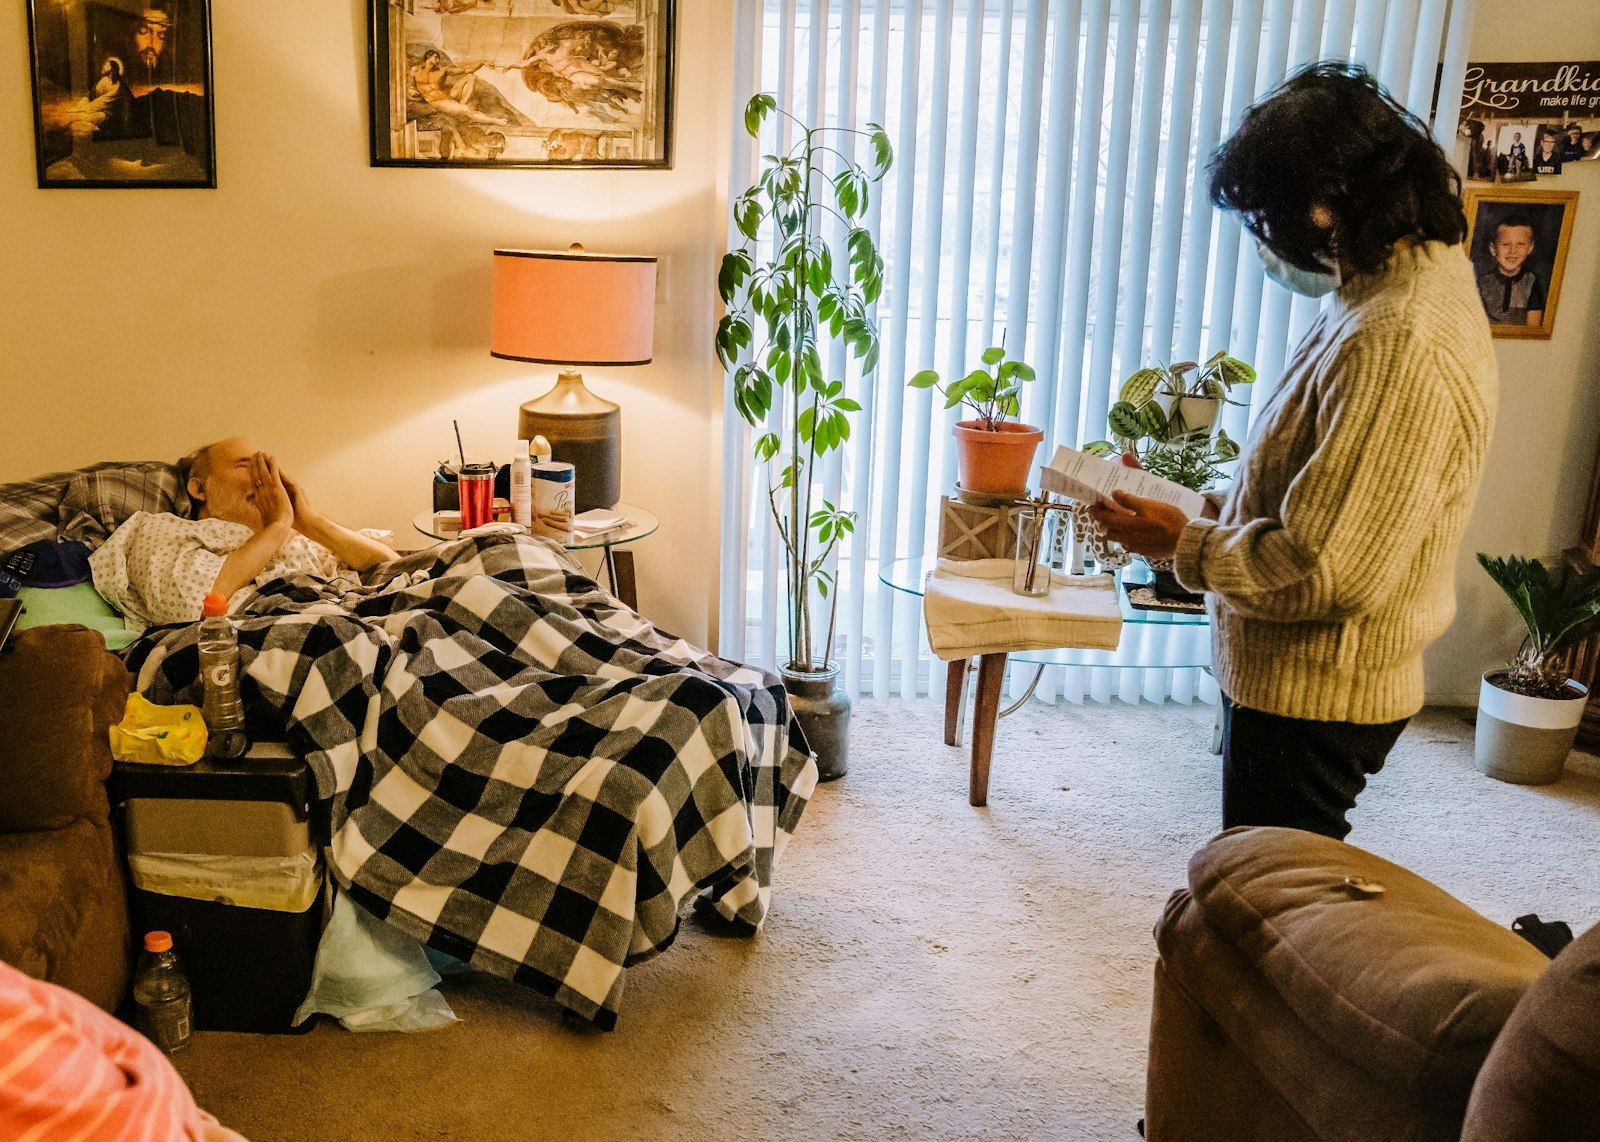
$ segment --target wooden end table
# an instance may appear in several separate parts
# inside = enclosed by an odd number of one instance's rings
[[[660,526],[659,518],[648,510],[631,504],[619,503],[610,509],[625,517],[626,522],[622,527],[591,539],[577,539],[562,546],[569,552],[598,549],[602,551],[602,567],[608,579],[612,594],[631,609],[638,611],[637,584],[632,551],[617,549],[653,534]],[[447,533],[435,529],[433,510],[418,513],[413,519],[414,530],[436,540],[459,539],[459,532]]]

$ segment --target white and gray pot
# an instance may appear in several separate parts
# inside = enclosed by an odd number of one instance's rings
[[[779,670],[796,720],[818,764],[819,781],[832,781],[848,772],[849,729],[852,703],[848,694],[836,685],[842,670],[836,665],[824,670],[805,670],[793,663]]]
[[[1520,784],[1547,784],[1561,778],[1566,758],[1571,751],[1586,704],[1587,689],[1571,679],[1566,684],[1568,693],[1560,698],[1531,697],[1503,688],[1504,671],[1491,671],[1482,677],[1476,727],[1475,752],[1476,766],[1487,775],[1503,781]]]
[[[1184,435],[1197,434],[1210,435],[1219,419],[1224,402],[1219,398],[1200,396],[1176,396],[1169,394],[1160,394],[1154,399],[1170,423],[1176,421],[1173,427]]]

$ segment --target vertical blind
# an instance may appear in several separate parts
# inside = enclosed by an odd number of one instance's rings
[[[752,183],[758,159],[794,142],[787,120],[770,116],[758,141],[743,132],[742,105],[760,90],[811,126],[882,124],[895,144],[895,166],[873,195],[867,218],[886,263],[883,294],[873,309],[882,344],[879,367],[868,376],[838,347],[825,365],[862,404],[849,442],[821,468],[826,498],[859,514],[856,532],[836,553],[839,612],[835,649],[851,694],[912,696],[944,685],[928,651],[917,598],[879,581],[896,561],[935,547],[939,497],[955,487],[954,420],[931,390],[907,390],[905,379],[924,367],[958,378],[994,343],[1033,365],[1038,379],[1024,388],[1022,418],[1046,432],[1040,454],[1106,436],[1105,416],[1123,377],[1145,363],[1198,359],[1223,346],[1258,367],[1259,383],[1236,392],[1222,426],[1238,440],[1320,304],[1269,284],[1236,219],[1216,213],[1207,198],[1206,161],[1254,101],[1308,61],[1337,57],[1361,63],[1426,123],[1447,147],[1454,133],[1474,0],[736,0],[732,192]],[[750,430],[731,408],[726,416],[720,638],[721,652],[768,666],[779,665],[785,640],[781,548],[766,507],[765,473],[750,460]],[[1050,667],[1035,694],[1046,700],[1187,700],[1215,692],[1194,667],[1162,668],[1162,661],[1192,663],[1194,630],[1153,625],[1123,631],[1150,669]]]

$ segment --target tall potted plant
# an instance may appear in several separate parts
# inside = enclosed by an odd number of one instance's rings
[[[1475,740],[1475,760],[1480,771],[1499,780],[1523,784],[1546,784],[1560,778],[1586,707],[1587,689],[1569,676],[1568,661],[1571,652],[1600,626],[1600,568],[1581,574],[1568,570],[1551,573],[1539,560],[1516,557],[1494,558],[1479,552],[1478,561],[1512,601],[1528,632],[1513,664],[1484,673],[1481,685]]]
[[[1225,475],[1221,466],[1238,458],[1241,449],[1216,423],[1235,385],[1254,383],[1254,367],[1220,349],[1203,364],[1191,361],[1141,368],[1126,379],[1107,415],[1113,439],[1090,442],[1083,450],[1098,456],[1131,451],[1147,471],[1197,492],[1208,492]],[[1180,601],[1196,601],[1200,598],[1179,586],[1169,561],[1150,561],[1157,596]]]
[[[839,543],[854,530],[856,515],[821,497],[815,463],[847,441],[859,403],[845,394],[844,380],[826,375],[822,349],[840,341],[860,360],[863,375],[876,369],[880,345],[868,308],[881,296],[883,265],[872,233],[863,223],[872,184],[880,182],[893,163],[888,133],[874,123],[865,129],[810,127],[779,107],[771,94],[752,97],[743,113],[746,130],[755,139],[768,115],[775,113],[793,122],[799,138],[787,151],[764,156],[757,182],[735,198],[733,221],[745,243],[722,258],[718,285],[726,311],[714,334],[718,359],[733,372],[733,402],[740,416],[762,433],[754,442],[755,457],[768,470],[768,504],[783,546],[788,603],[789,662],[780,670],[797,719],[816,755],[822,779],[841,777],[848,769],[849,698],[837,686],[839,667],[831,656],[838,597],[828,561]],[[862,137],[871,156],[867,164],[854,162],[847,146],[828,143],[828,136]],[[758,242],[764,221],[772,226],[769,253]]]
[[[1017,497],[1025,494],[1035,451],[1043,438],[1042,428],[1006,419],[1019,414],[1021,385],[1034,379],[1034,370],[1023,361],[1006,359],[1003,346],[991,346],[982,352],[979,367],[944,387],[937,372],[930,369],[918,372],[907,383],[914,388],[937,388],[946,398],[946,410],[965,404],[976,415],[953,426],[957,448],[960,489],[984,495]]]

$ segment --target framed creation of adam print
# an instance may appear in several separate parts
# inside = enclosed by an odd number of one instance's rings
[[[1494,337],[1549,338],[1553,331],[1578,197],[1575,191],[1498,188],[1467,190],[1463,198],[1468,222],[1468,251],[1477,275],[1478,289]]]
[[[216,187],[209,0],[28,0],[28,22],[38,184],[42,188]]]
[[[372,164],[379,166],[550,168],[667,168],[671,166],[675,0],[370,0]]]

